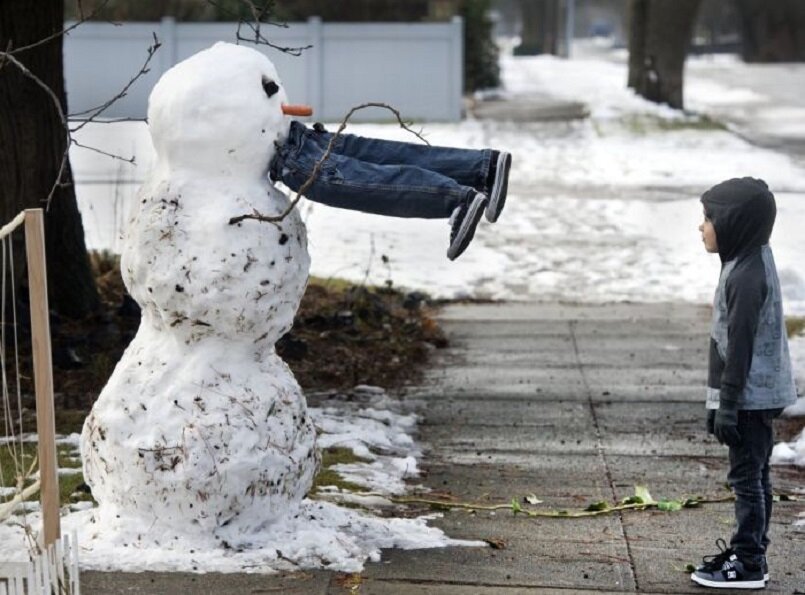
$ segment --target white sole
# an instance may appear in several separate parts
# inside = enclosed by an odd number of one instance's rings
[[[505,169],[502,175],[498,175],[489,196],[489,202],[486,208],[485,215],[489,222],[496,222],[502,210],[502,205],[498,206],[501,201],[506,199],[501,196],[507,189],[503,189],[504,183],[507,187],[508,174],[511,164],[511,156],[509,153],[501,152],[498,159],[496,166],[498,170]]]
[[[472,240],[474,236],[475,229],[480,221],[486,204],[486,200],[479,200],[473,199],[470,205],[460,228],[456,235],[456,239],[452,245],[448,248],[447,255],[450,260],[454,260],[464,252]]]
[[[700,585],[713,588],[730,589],[760,589],[765,588],[766,584],[765,580],[761,579],[754,581],[745,581],[739,584],[737,583],[731,583],[711,581],[700,577],[693,573],[690,576],[691,580]]]

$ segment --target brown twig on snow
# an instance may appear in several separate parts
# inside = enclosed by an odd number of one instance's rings
[[[360,110],[372,107],[387,109],[395,115],[401,127],[414,135],[426,144],[430,145],[420,132],[412,130],[402,117],[399,111],[388,104],[377,102],[369,102],[354,107],[349,111],[340,124],[336,132],[332,135],[324,154],[316,163],[310,176],[298,190],[288,207],[280,215],[268,216],[262,214],[255,210],[252,214],[248,214],[232,217],[229,221],[230,225],[236,224],[248,219],[275,224],[285,219],[294,209],[304,194],[314,182],[320,173],[322,167],[332,152],[334,144],[346,127],[348,122],[354,113]]]

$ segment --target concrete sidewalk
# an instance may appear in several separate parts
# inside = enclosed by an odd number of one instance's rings
[[[726,450],[704,435],[703,388],[709,314],[706,308],[671,304],[586,306],[518,304],[450,306],[442,314],[442,321],[452,346],[439,353],[425,384],[405,398],[423,400],[420,438],[427,446],[423,484],[464,501],[501,503],[533,493],[550,508],[581,508],[600,500],[614,501],[633,494],[635,484],[646,485],[655,499],[724,493]],[[732,505],[726,502],[673,513],[631,512],[584,519],[531,519],[503,510],[496,513],[452,510],[433,523],[455,538],[503,540],[506,548],[456,548],[385,552],[381,562],[367,565],[360,579],[323,572],[307,572],[284,576],[121,574],[84,573],[84,593],[344,593],[360,581],[355,593],[444,595],[538,593],[707,593],[691,583],[683,567],[715,552],[715,538],[729,537]],[[805,593],[805,527],[793,525],[803,503],[780,503],[774,513],[769,561],[772,578],[765,593]],[[805,487],[805,473],[789,468],[774,469],[777,490],[788,491]]]

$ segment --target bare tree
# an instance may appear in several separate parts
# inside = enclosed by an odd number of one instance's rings
[[[558,44],[559,0],[519,0],[522,18],[522,42],[515,50],[515,55],[557,54]]]
[[[805,61],[805,3],[801,0],[736,0],[741,22],[742,36],[742,57],[747,62],[782,62]]]
[[[697,14],[701,0],[631,0],[630,9],[629,63],[628,86],[647,99],[659,103],[665,103],[677,109],[683,109],[683,80],[684,64]]]
[[[46,216],[46,248],[51,307],[64,316],[76,318],[85,316],[98,308],[99,300],[86,251],[83,228],[76,202],[69,161],[64,158],[69,141],[62,119],[67,110],[64,87],[62,57],[63,0],[3,0],[0,4],[0,48],[8,54],[0,57],[0,205],[0,217],[6,222],[22,209],[46,206],[52,196]],[[21,247],[14,254],[20,260],[25,253]],[[23,269],[21,259],[15,270],[21,273]]]

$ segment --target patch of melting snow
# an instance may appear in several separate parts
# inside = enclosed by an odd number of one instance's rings
[[[790,443],[781,442],[775,445],[771,458],[771,463],[781,465],[787,464],[805,467],[805,396],[800,396],[796,402],[784,410],[783,416],[786,417],[803,419],[802,430]],[[803,395],[805,391],[805,336],[800,335],[790,339],[789,346],[799,394]]]
[[[332,486],[320,489],[315,499],[305,498],[294,514],[237,543],[222,544],[214,539],[190,539],[177,536],[158,544],[149,539],[159,528],[142,526],[138,531],[119,532],[99,531],[95,510],[90,502],[73,503],[63,512],[62,525],[64,531],[78,530],[81,547],[80,561],[82,568],[111,571],[145,571],[240,572],[267,573],[305,568],[320,568],[349,572],[361,571],[367,560],[380,561],[382,548],[412,549],[454,546],[485,546],[485,542],[450,539],[440,530],[427,524],[439,514],[413,518],[389,518],[396,507],[388,497],[406,492],[406,481],[419,475],[418,460],[423,454],[413,436],[418,418],[409,404],[392,397],[380,388],[361,386],[348,393],[323,393],[311,395],[309,411],[319,434],[319,448],[339,447],[348,448],[369,462],[336,465],[332,468],[345,479],[368,488],[369,493],[352,493]],[[24,561],[27,557],[24,533],[18,516],[0,526],[0,559]],[[28,503],[26,520],[36,528],[41,522],[37,503]],[[343,507],[338,503],[362,506],[363,510]],[[76,444],[76,439],[68,437],[60,442]]]

